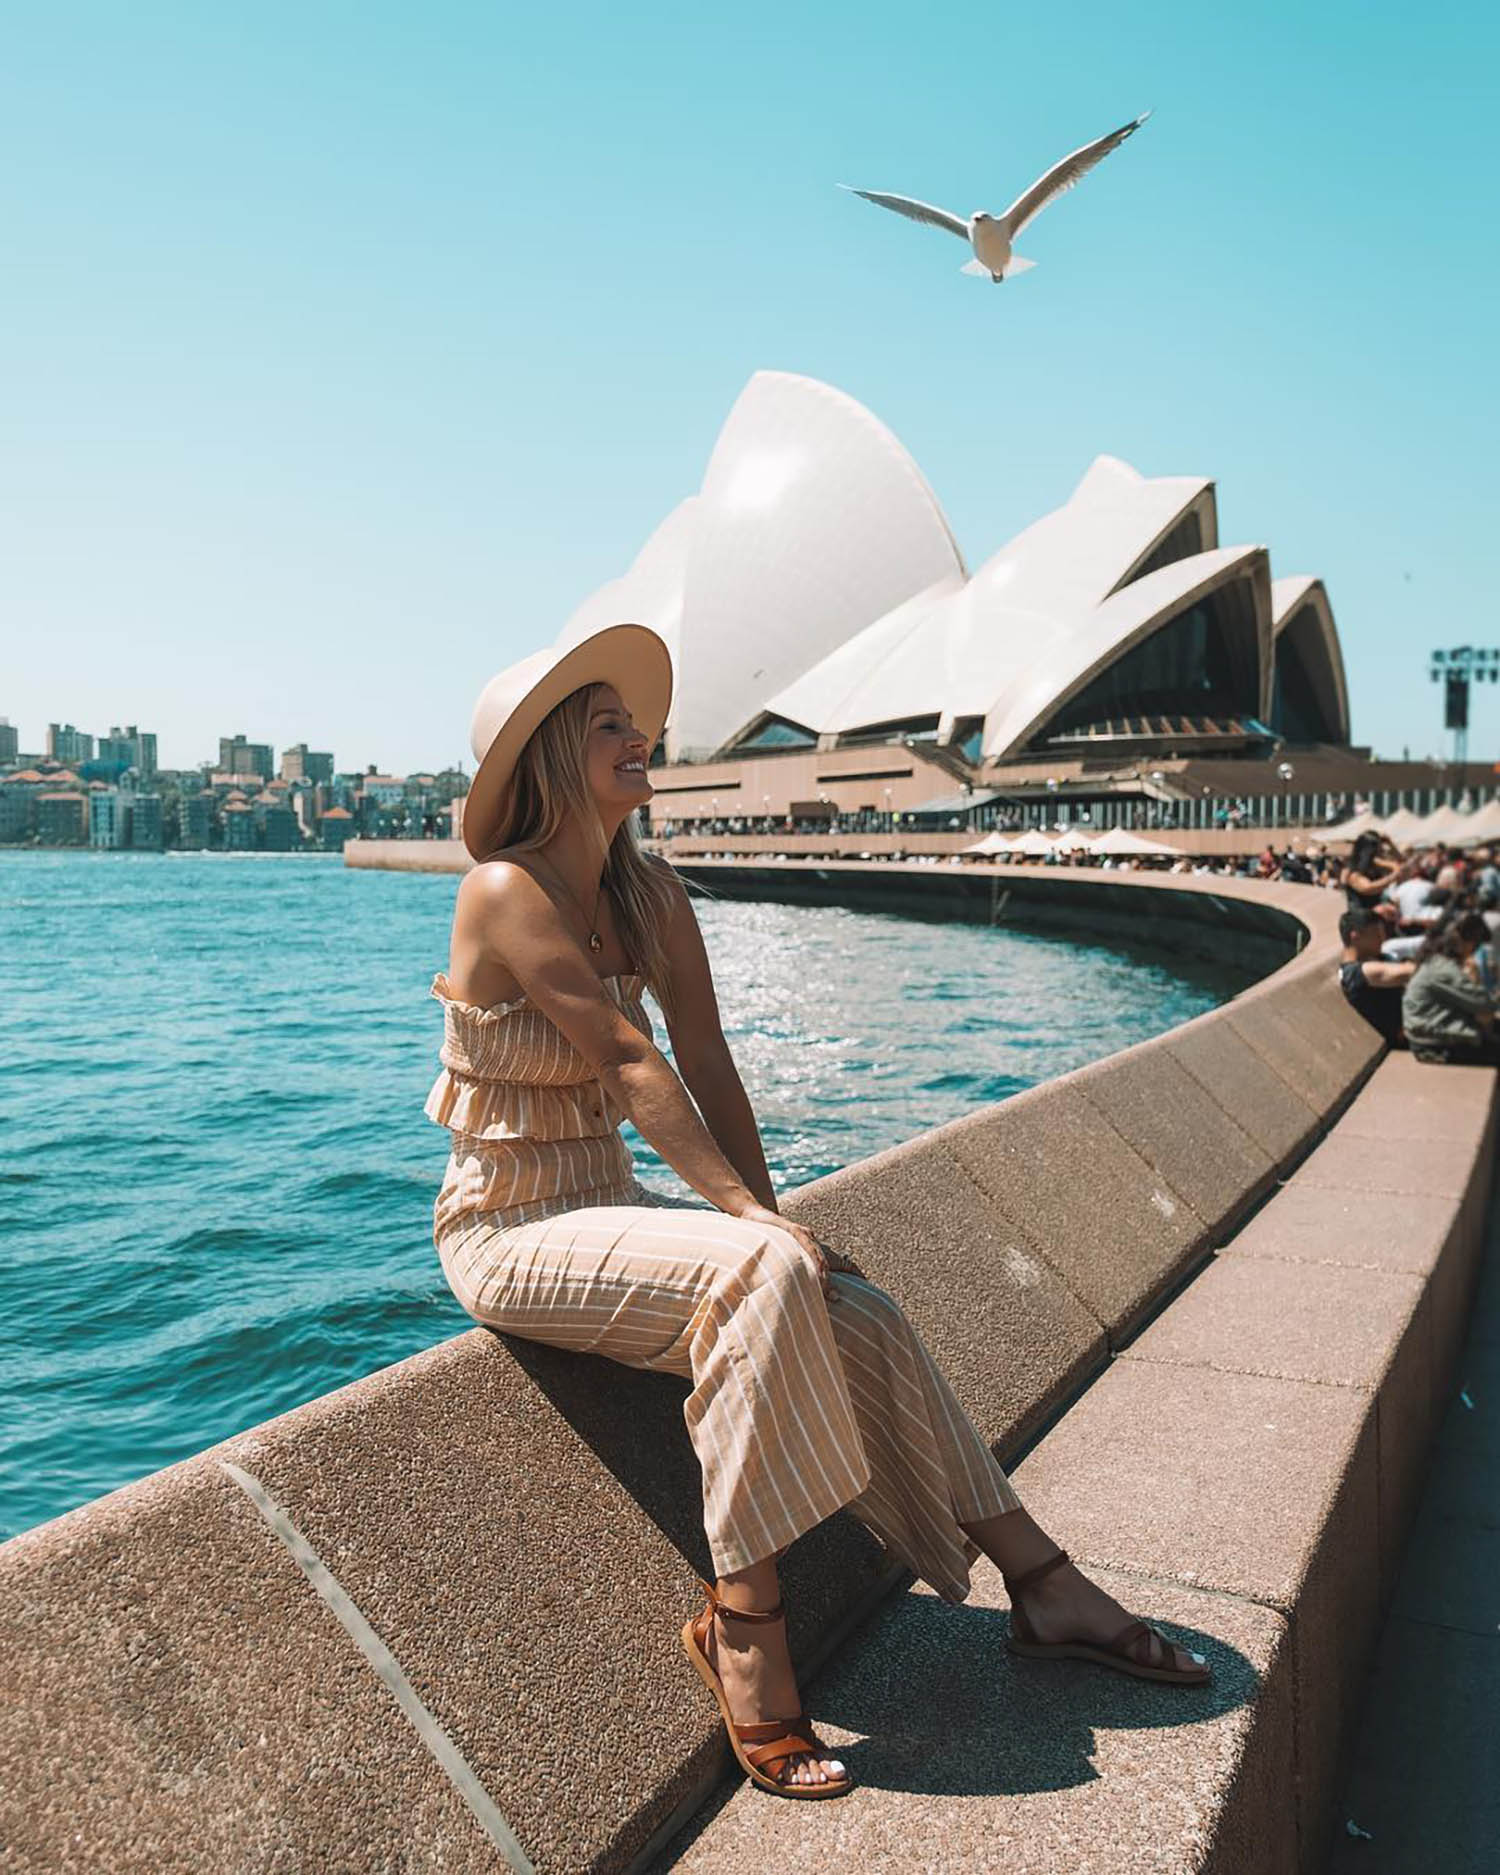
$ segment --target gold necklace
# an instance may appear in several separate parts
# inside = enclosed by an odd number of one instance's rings
[[[597,928],[597,914],[603,891],[603,874],[596,897],[593,916],[585,920],[588,931],[588,943],[590,951],[596,954],[601,952],[603,947],[602,937]],[[583,911],[582,903],[551,860],[547,859],[545,863],[581,915]]]

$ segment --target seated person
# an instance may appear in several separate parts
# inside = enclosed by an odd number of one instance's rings
[[[1389,889],[1409,877],[1419,863],[1414,859],[1402,860],[1399,851],[1386,834],[1371,832],[1362,835],[1355,841],[1344,876],[1343,883],[1350,908],[1373,908]]]
[[[1495,1030],[1495,1004],[1479,979],[1476,953],[1489,942],[1489,928],[1479,913],[1463,912],[1427,938],[1403,997],[1402,1022],[1416,1059],[1437,1062],[1500,1063],[1500,1039]]]
[[[1431,926],[1441,920],[1443,906],[1452,894],[1440,892],[1434,882],[1433,875],[1436,869],[1430,862],[1424,862],[1420,871],[1389,889],[1388,897],[1396,903],[1402,927]]]
[[[1452,893],[1433,886],[1420,920],[1411,926],[1406,926],[1400,917],[1399,905],[1394,899],[1386,898],[1375,908],[1378,914],[1387,920],[1387,936],[1380,953],[1389,961],[1405,961],[1418,958],[1430,933],[1451,916],[1454,910]]]
[[[1370,909],[1349,909],[1340,917],[1339,930],[1344,946],[1339,968],[1340,985],[1347,1000],[1391,1045],[1399,1045],[1402,1038],[1402,994],[1417,968],[1413,962],[1388,962],[1380,956],[1386,930],[1385,922]]]

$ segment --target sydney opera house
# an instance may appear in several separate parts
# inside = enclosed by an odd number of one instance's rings
[[[1320,579],[1306,574],[1275,577],[1266,546],[1220,544],[1214,482],[1202,476],[1145,477],[1116,457],[1098,456],[1066,499],[972,570],[923,474],[891,432],[850,396],[808,377],[760,371],[746,385],[718,436],[701,487],[665,517],[628,570],[585,599],[562,632],[562,644],[625,618],[650,624],[671,644],[678,682],[672,711],[653,769],[652,827],[814,825],[838,816],[844,825],[978,825],[1038,818],[1065,808],[1108,826],[1170,802],[1174,820],[1206,822],[1210,799],[1287,797],[1286,756],[1308,791],[1356,787],[1364,753],[1352,751],[1344,667],[1331,606]]]

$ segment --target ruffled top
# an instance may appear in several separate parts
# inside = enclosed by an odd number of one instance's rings
[[[430,990],[444,1008],[444,1037],[440,1053],[443,1068],[429,1094],[424,1109],[429,1118],[468,1139],[558,1141],[600,1138],[616,1130],[623,1118],[588,1063],[555,1024],[525,997],[483,1009],[455,997],[445,973],[437,974]],[[638,973],[620,973],[600,980],[634,1026],[651,1039],[653,1028],[642,999],[645,979]]]

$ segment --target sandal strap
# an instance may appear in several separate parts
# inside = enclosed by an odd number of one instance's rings
[[[1003,1575],[1007,1592],[1013,1600],[1016,1594],[1071,1560],[1067,1550],[1059,1549],[1043,1562],[1017,1575]]]
[[[710,1608],[714,1613],[727,1618],[752,1623],[768,1623],[782,1619],[785,1612],[784,1604],[780,1602],[771,1610],[745,1610],[734,1607],[723,1601],[709,1584],[700,1581]]]
[[[758,1722],[735,1723],[734,1730],[741,1741],[748,1744],[763,1745],[773,1739],[781,1738],[790,1734],[809,1731],[805,1714],[800,1713],[790,1717]]]
[[[745,1750],[745,1757],[755,1768],[778,1781],[782,1767],[798,1756],[824,1757],[830,1755],[802,1714],[793,1719],[776,1721],[761,1725],[735,1727],[743,1743],[749,1745],[746,1733],[770,1732],[774,1736]]]
[[[1121,1654],[1123,1657],[1135,1659],[1142,1666],[1164,1666],[1170,1657],[1170,1645],[1158,1631],[1143,1620],[1134,1619],[1105,1644],[1105,1651]],[[1142,1658],[1134,1652],[1136,1643],[1144,1636],[1149,1636],[1158,1646],[1148,1650],[1147,1656]]]

